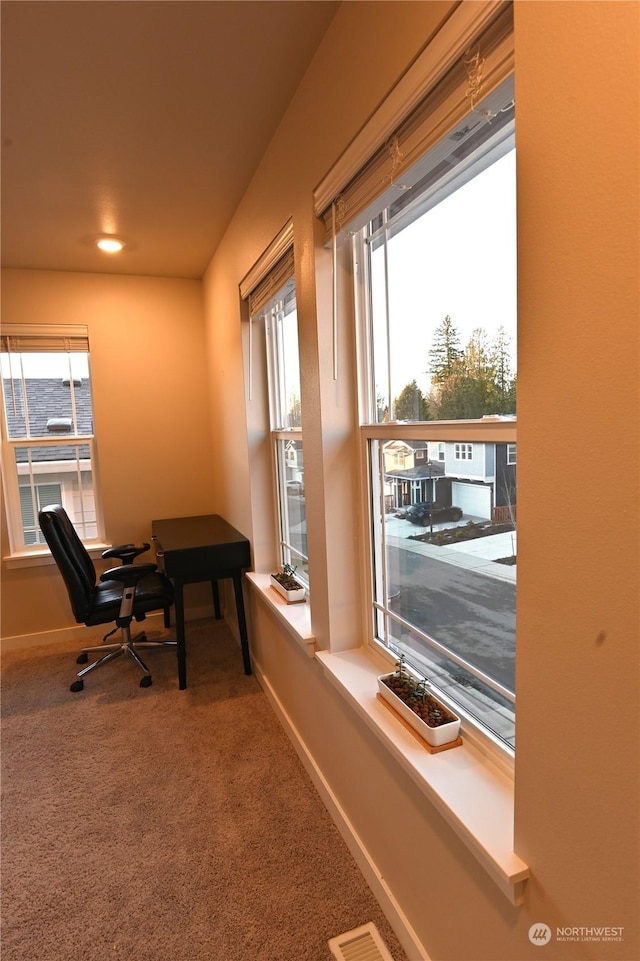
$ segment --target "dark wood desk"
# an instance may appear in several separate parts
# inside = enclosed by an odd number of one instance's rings
[[[179,686],[181,690],[187,687],[183,589],[185,584],[210,580],[212,587],[215,616],[221,618],[218,579],[232,578],[233,582],[245,674],[252,674],[251,669],[241,577],[242,570],[251,566],[250,545],[248,540],[218,515],[203,515],[191,517],[172,518],[152,521],[152,534],[158,565],[173,581],[175,588],[176,628]]]

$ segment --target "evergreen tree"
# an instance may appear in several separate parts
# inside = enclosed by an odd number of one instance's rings
[[[516,377],[512,373],[510,353],[510,340],[503,326],[500,326],[492,343],[490,353],[491,363],[494,370],[495,394],[494,404],[495,408],[494,412],[502,414],[515,413],[515,389]]]
[[[491,346],[490,353],[490,357],[495,373],[495,382],[499,393],[504,396],[507,394],[511,380],[510,339],[507,335],[504,326],[501,325],[497,331]]]
[[[290,429],[293,428],[301,427],[302,423],[301,410],[301,401],[299,395],[293,390],[289,395],[289,407],[287,413],[288,422],[286,426]]]
[[[477,396],[477,386],[472,377],[469,376],[464,357],[459,357],[449,375],[435,389],[431,403],[438,419],[447,420],[466,419],[477,416],[476,412],[478,405]]]
[[[478,418],[489,413],[493,413],[496,400],[496,373],[490,359],[490,350],[486,333],[483,328],[475,328],[465,350],[463,359],[464,371],[464,396],[466,416],[470,418]]]
[[[517,374],[515,374],[509,384],[505,397],[505,409],[503,413],[516,414],[517,379]]]
[[[447,314],[442,322],[434,332],[432,346],[429,352],[430,361],[429,370],[433,383],[437,385],[445,382],[453,373],[457,362],[463,353],[460,347],[458,331],[453,325],[450,315]]]
[[[394,412],[396,420],[407,421],[424,421],[429,419],[429,406],[426,399],[415,379],[405,386],[394,402]]]
[[[388,404],[385,397],[378,391],[376,393],[376,423],[385,423],[389,421],[389,413]]]
[[[515,414],[516,376],[511,373],[510,340],[503,326],[499,327],[493,341],[489,342],[485,330],[479,327],[474,330],[464,350],[459,349],[456,331],[448,314],[434,335],[434,346],[430,352],[431,362],[432,388],[429,399],[431,417],[445,420],[474,419],[491,414]]]

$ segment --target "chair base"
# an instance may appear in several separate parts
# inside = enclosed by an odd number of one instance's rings
[[[140,681],[140,687],[149,687],[152,683],[151,674],[145,663],[139,655],[137,649],[169,647],[177,648],[177,640],[169,640],[149,641],[144,631],[132,638],[131,637],[129,628],[122,628],[122,641],[116,644],[91,646],[83,649],[77,659],[78,664],[86,664],[90,653],[102,652],[102,656],[77,673],[77,680],[70,685],[70,690],[75,693],[83,689],[85,676],[99,667],[125,654],[131,657],[142,671],[143,675]]]

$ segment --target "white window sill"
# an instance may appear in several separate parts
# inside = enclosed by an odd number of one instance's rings
[[[269,574],[250,572],[246,572],[245,577],[259,596],[260,600],[272,611],[288,633],[305,651],[309,657],[313,657],[315,650],[315,639],[311,629],[310,607],[308,602],[288,604],[271,586]]]
[[[3,561],[8,569],[33,567],[50,565],[54,565],[55,561],[48,549],[43,547],[42,550],[21,553],[17,552],[3,557]],[[114,545],[103,543],[105,544],[93,544],[90,546],[85,545],[89,554],[93,559],[97,559],[101,558],[102,552]]]
[[[421,744],[391,713],[377,697],[377,675],[384,672],[371,654],[361,648],[339,653],[316,652],[326,676],[385,746],[480,862],[514,905],[522,904],[529,871],[527,866],[513,851],[514,792],[512,779],[493,764],[464,738],[462,746],[437,754],[430,754]]]

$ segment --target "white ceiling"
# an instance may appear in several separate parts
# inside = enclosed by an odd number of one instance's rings
[[[123,0],[43,0],[3,0],[0,9],[2,32],[2,264],[9,267],[104,272],[196,278],[201,277],[339,3],[326,0]],[[91,242],[101,232],[121,235],[128,243],[120,255],[101,254]]]

